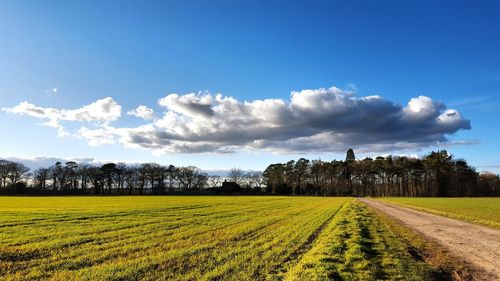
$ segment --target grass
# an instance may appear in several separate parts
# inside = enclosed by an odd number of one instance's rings
[[[436,214],[484,225],[496,228],[500,228],[500,198],[407,198],[399,197],[397,198],[377,198],[377,200],[399,204],[408,207]]]
[[[288,257],[295,253],[321,225],[325,224],[348,199],[341,198],[265,197],[171,197],[0,197],[0,280],[33,280],[42,279],[65,280],[71,279],[86,280],[195,280],[214,280],[222,278],[229,280],[259,280],[278,275]]]
[[[286,280],[431,280],[435,279],[435,272],[423,262],[416,260],[408,253],[406,244],[399,241],[399,235],[388,227],[385,222],[372,212],[363,204],[355,201],[344,207],[320,236],[310,251],[306,253],[298,263],[287,272]]]
[[[480,273],[476,272],[460,259],[452,255],[444,248],[435,241],[426,239],[422,236],[411,229],[407,226],[399,223],[391,217],[376,209],[370,208],[375,215],[376,218],[380,221],[393,233],[399,238],[398,240],[408,247],[406,252],[410,253],[415,260],[426,261],[424,262],[433,268],[432,276],[428,279],[437,280],[479,280],[474,276]]]
[[[356,200],[347,198],[296,197],[177,196],[130,197],[0,197],[0,280],[284,280],[432,280],[435,272],[422,261],[416,260],[409,254],[406,245],[384,219]]]

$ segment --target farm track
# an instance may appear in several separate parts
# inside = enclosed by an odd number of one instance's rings
[[[500,280],[500,230],[490,228],[461,221],[411,209],[384,202],[385,203],[365,198],[359,200],[368,205],[383,212],[417,232],[434,241],[441,245],[453,255],[465,261],[481,271],[485,276],[480,277],[486,280]]]

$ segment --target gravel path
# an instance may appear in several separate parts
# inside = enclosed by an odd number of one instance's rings
[[[427,237],[439,243],[453,255],[458,257],[487,273],[486,280],[500,280],[500,230],[493,229],[461,221],[440,216],[411,209],[384,202],[364,198],[359,200],[385,213]]]

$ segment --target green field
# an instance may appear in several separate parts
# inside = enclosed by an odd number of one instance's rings
[[[334,277],[350,280],[371,280],[375,277],[390,280],[424,280],[431,270],[423,263],[413,260],[393,233],[367,208],[353,199],[308,197],[172,197],[0,197],[0,280],[7,280],[194,280],[304,280],[322,280]]]
[[[431,271],[426,264],[417,262],[407,253],[407,246],[400,241],[400,237],[389,226],[385,220],[375,215],[362,203],[355,201],[341,210],[339,214],[325,230],[314,245],[312,249],[303,256],[298,263],[287,272],[286,280],[435,280],[435,272]]]
[[[500,198],[419,198],[400,197],[396,198],[376,198],[379,200],[398,204],[416,209],[425,211],[436,214],[480,224],[496,228],[500,228]]]

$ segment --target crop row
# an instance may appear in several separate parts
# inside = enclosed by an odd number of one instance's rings
[[[139,203],[130,201],[124,196],[123,207],[105,198],[94,198],[101,203],[92,202],[89,207],[84,205],[86,199],[68,198],[76,203],[70,208],[66,203],[62,206],[48,206],[29,198],[33,208],[17,208],[13,204],[0,210],[4,215],[0,220],[0,278],[7,280],[35,279],[124,280],[142,279],[187,280],[214,280],[222,278],[235,280],[277,278],[286,271],[287,261],[307,243],[311,235],[321,226],[325,224],[348,199],[337,198],[231,197],[182,197],[157,197],[153,199],[136,197]],[[13,198],[22,204],[23,198]]]
[[[393,232],[379,215],[374,213],[366,206],[358,201],[354,201],[342,208],[329,225],[318,238],[312,249],[306,253],[298,263],[287,272],[286,279],[291,280],[433,280],[434,271],[423,262],[416,260],[408,253],[407,246],[401,242],[398,234]]]

